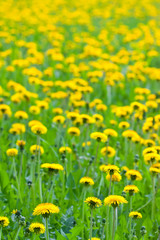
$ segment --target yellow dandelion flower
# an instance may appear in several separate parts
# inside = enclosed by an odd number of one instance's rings
[[[6,152],[7,156],[12,157],[19,155],[18,154],[18,150],[15,148],[11,148],[12,149],[8,149]]]
[[[42,203],[38,205],[37,206],[34,210],[33,213],[33,215],[41,215],[45,218],[49,217],[50,213],[51,214],[59,213],[60,210],[59,209],[57,206],[51,203]]]
[[[3,227],[7,227],[9,224],[9,219],[7,217],[1,216],[0,217],[0,226]]]
[[[68,133],[73,136],[79,136],[80,135],[80,131],[79,128],[75,127],[71,127],[68,129]]]
[[[47,168],[50,172],[57,173],[59,172],[57,171],[63,171],[64,169],[62,165],[54,163],[45,163],[41,165],[41,168]]]
[[[109,146],[105,147],[101,149],[101,154],[104,156],[112,157],[115,156],[116,151],[114,150],[115,149]]]
[[[31,131],[37,135],[46,134],[47,133],[47,129],[44,125],[40,124],[36,124],[38,125],[35,125],[31,127]]]
[[[132,169],[134,170],[130,169],[132,170],[128,170],[126,173],[127,178],[133,180],[142,180],[142,176],[140,172],[136,170]]]
[[[138,193],[139,191],[138,187],[134,185],[129,185],[125,186],[123,191],[126,192],[128,192],[130,196],[134,194],[132,193]]]
[[[93,208],[100,207],[102,204],[101,200],[95,197],[89,197],[83,202],[87,203],[87,204],[89,207],[95,209]]]
[[[109,182],[110,180],[110,178],[112,182],[117,182],[121,181],[122,177],[121,176],[118,172],[115,172],[115,173],[111,175],[109,174],[107,174],[106,178]]]
[[[124,197],[116,195],[111,195],[107,197],[104,199],[104,204],[106,205],[110,205],[114,207],[118,207],[120,205],[118,204],[128,203],[128,202]]]
[[[97,140],[99,142],[106,142],[107,141],[107,137],[104,133],[98,132],[94,132],[90,134],[90,137],[93,139]]]
[[[80,184],[84,184],[85,186],[94,185],[94,182],[92,178],[88,177],[82,177],[80,180]]]
[[[37,152],[40,151],[40,155],[43,155],[44,151],[43,147],[42,147],[38,145],[32,145],[30,148],[30,152],[33,154],[39,153]]]
[[[33,233],[40,234],[46,233],[45,232],[45,228],[44,224],[39,223],[35,222],[36,223],[31,223],[29,227],[29,231]]]
[[[129,217],[134,219],[141,218],[142,218],[142,214],[136,211],[133,211],[129,213]]]
[[[105,129],[104,132],[104,134],[108,136],[109,137],[117,137],[118,135],[116,131],[112,129]]]
[[[72,153],[72,149],[68,147],[63,147],[63,146],[59,149],[59,153],[63,154],[66,153]]]

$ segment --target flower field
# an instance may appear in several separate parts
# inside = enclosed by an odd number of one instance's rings
[[[105,0],[72,1],[68,0],[43,1],[33,0],[0,0],[0,240],[36,240],[40,239],[51,240],[145,240],[149,239],[160,240],[160,2],[156,0],[111,1]]]

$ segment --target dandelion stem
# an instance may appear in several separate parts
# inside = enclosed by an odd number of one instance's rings
[[[39,190],[40,201],[42,202],[42,187],[41,180],[40,165],[40,137],[41,136],[37,135],[37,141],[38,149],[37,153],[38,157],[37,155],[38,159],[38,176]]]
[[[46,218],[46,240],[49,240],[49,236],[48,223],[48,218]]]
[[[129,240],[133,239],[132,238],[132,218],[130,218],[129,221]],[[130,196],[130,207],[129,214],[132,210],[132,196]]]
[[[96,164],[98,155],[99,145],[99,141],[97,144],[96,154],[95,159],[95,166]]]
[[[21,151],[21,155],[20,164],[19,177],[19,183],[21,186],[21,177],[22,173],[23,159],[23,151]]]
[[[103,174],[101,172],[101,177],[100,182],[98,188],[98,196],[99,196],[101,189],[101,188],[103,181]]]
[[[90,240],[92,239],[92,226],[93,222],[92,224],[93,220],[93,209],[91,207],[91,213],[90,226]]]
[[[20,185],[18,179],[16,168],[15,162],[15,158],[13,156],[13,167],[14,171],[17,184],[18,194],[21,204],[22,202],[21,193],[20,189]]]
[[[14,238],[14,240],[17,240],[21,229],[21,226],[19,226],[19,227]]]
[[[2,225],[0,228],[0,240],[1,240],[2,234]]]
[[[152,179],[152,197],[153,195],[152,200],[152,221],[154,221],[155,215],[155,177],[153,174]]]
[[[82,223],[84,226],[84,203],[86,196],[86,189],[84,189],[83,199],[82,212]],[[84,240],[84,229],[83,227],[82,234],[82,240]]]
[[[115,229],[116,215],[116,207],[114,207],[113,210],[113,221],[112,234],[112,240],[114,240],[115,236]]]

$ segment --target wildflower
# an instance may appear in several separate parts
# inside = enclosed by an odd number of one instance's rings
[[[93,139],[97,140],[99,142],[106,142],[107,141],[107,137],[104,133],[98,132],[94,132],[92,133],[91,133],[90,137]]]
[[[115,156],[116,151],[114,150],[115,149],[109,146],[105,147],[101,149],[101,154],[105,156],[111,157]]]
[[[21,150],[23,150],[26,143],[25,141],[21,140],[17,140],[16,145],[20,147]]]
[[[59,149],[59,153],[63,154],[66,153],[72,153],[72,149],[68,147],[62,147]]]
[[[9,219],[7,217],[1,216],[0,217],[0,226],[3,227],[7,227],[9,224]]]
[[[40,121],[36,120],[33,120],[29,121],[28,125],[29,127],[33,127],[35,125],[40,125],[42,123]]]
[[[12,157],[16,156],[17,154],[18,156],[18,150],[15,148],[10,148],[12,149],[8,149],[6,152],[7,156]]]
[[[71,127],[68,129],[68,133],[71,135],[75,136],[79,136],[80,135],[80,131],[79,128],[75,127]]]
[[[109,137],[113,136],[111,137],[117,137],[118,135],[116,131],[112,129],[105,129],[104,132],[104,134],[108,136]]]
[[[51,111],[54,113],[58,115],[62,114],[63,112],[62,108],[55,108]]]
[[[25,133],[26,129],[25,130],[25,125],[20,123],[14,123],[13,125],[12,123],[12,128],[17,130],[19,133],[19,134],[24,133]]]
[[[156,153],[149,153],[144,155],[144,160],[146,164],[152,163],[156,161],[159,162],[160,160],[160,155]]]
[[[40,112],[40,108],[37,106],[31,106],[29,109],[29,111],[31,114],[38,115]]]
[[[93,209],[97,207],[100,207],[102,204],[101,200],[95,197],[88,197],[85,201],[90,208]]]
[[[142,214],[136,211],[133,211],[129,213],[129,217],[132,218],[137,219],[138,218],[142,218]]]
[[[122,177],[121,176],[118,172],[115,172],[115,173],[111,175],[109,174],[107,174],[106,178],[109,182],[110,180],[110,178],[112,182],[117,182],[121,181]]]
[[[35,222],[36,223],[31,223],[29,227],[29,231],[37,234],[41,234],[45,233],[45,226],[43,224]]]
[[[53,173],[52,172],[54,173],[58,173],[58,171],[63,171],[64,169],[62,165],[54,163],[45,163],[41,165],[41,168],[46,168],[50,171],[49,172]]]
[[[41,215],[45,218],[48,218],[50,215],[51,214],[59,213],[60,210],[59,209],[57,206],[51,203],[42,203],[38,205],[37,205],[33,212],[33,215]]]
[[[128,170],[126,173],[127,178],[133,180],[142,180],[142,176],[140,172],[136,170]]]
[[[47,129],[44,125],[40,124],[36,124],[38,125],[35,125],[31,127],[31,131],[37,135],[46,134],[47,133]]]
[[[123,191],[126,192],[128,192],[130,196],[134,194],[132,193],[138,193],[139,191],[138,187],[134,185],[129,185],[125,186]]]
[[[128,122],[124,121],[122,122],[120,122],[118,126],[120,129],[126,129],[130,127],[130,124]]]
[[[85,186],[89,186],[94,185],[94,182],[92,178],[88,177],[82,177],[80,180],[80,184],[84,184]]]
[[[155,174],[159,174],[160,173],[160,169],[156,167],[151,166],[149,170],[151,172],[149,173]]]
[[[21,119],[28,119],[28,114],[26,112],[22,111],[17,111],[14,116],[16,117],[14,118]]]
[[[30,151],[32,154],[36,154],[39,150],[40,152],[41,156],[44,152],[44,151],[43,147],[42,147],[38,145],[33,145],[30,147]]]
[[[145,148],[143,151],[143,156],[145,156],[147,154],[151,153],[155,153],[156,155],[157,152],[155,148],[156,147],[147,147],[149,148]]]
[[[119,206],[119,204],[128,203],[128,202],[124,197],[116,195],[111,195],[107,197],[104,199],[104,204],[107,205],[112,205],[114,208]]]
[[[117,172],[119,172],[119,168],[115,165],[107,165],[105,168],[105,172],[110,173],[108,174],[112,175]]]

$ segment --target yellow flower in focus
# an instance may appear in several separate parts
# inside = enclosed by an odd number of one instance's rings
[[[138,187],[134,185],[129,185],[125,186],[123,191],[126,192],[128,192],[130,196],[134,194],[132,193],[138,193],[139,191]]]
[[[83,202],[87,203],[87,204],[91,209],[95,209],[96,207],[100,207],[102,204],[101,200],[95,197],[89,197]]]
[[[104,204],[107,205],[114,207],[114,208],[119,206],[119,204],[128,203],[128,202],[124,197],[116,195],[111,195],[109,196],[104,199]]]
[[[50,215],[51,214],[59,213],[60,210],[59,209],[57,206],[51,203],[42,203],[38,205],[37,205],[33,212],[34,217],[36,215],[41,215],[45,218],[48,218]]]

